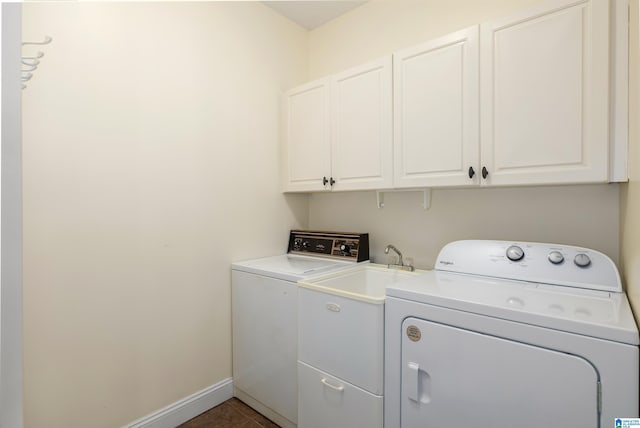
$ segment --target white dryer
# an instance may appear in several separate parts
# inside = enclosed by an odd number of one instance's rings
[[[287,253],[270,257],[232,263],[232,319],[234,395],[284,428],[296,427],[297,422],[297,281],[326,273],[354,267],[357,262],[369,261],[368,234],[356,234],[294,230],[290,234]]]
[[[615,265],[605,254],[588,249],[552,244],[494,241],[457,241],[445,246],[439,254],[434,271],[393,285],[387,289],[385,316],[385,428],[445,427],[506,428],[574,427],[595,428],[612,426],[617,417],[638,418],[639,340],[638,331]]]

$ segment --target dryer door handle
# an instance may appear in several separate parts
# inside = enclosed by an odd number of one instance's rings
[[[421,369],[419,363],[407,362],[406,373],[403,377],[404,388],[404,392],[409,399],[417,403],[428,404],[431,400],[431,376],[423,369]]]
[[[418,402],[419,396],[419,364],[410,361],[407,365],[408,372],[406,378],[406,388],[407,397],[414,402]]]

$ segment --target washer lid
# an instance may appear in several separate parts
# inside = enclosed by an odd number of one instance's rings
[[[635,345],[640,343],[637,327],[625,293],[618,293],[509,280],[446,272],[432,271],[420,276],[396,283],[387,288],[386,295],[392,297],[503,319]]]
[[[315,275],[339,269],[355,266],[354,262],[315,257],[287,254],[239,262],[232,263],[232,269],[276,278],[294,282]]]

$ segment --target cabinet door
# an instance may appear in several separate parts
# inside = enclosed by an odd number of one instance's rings
[[[382,395],[383,391],[384,313],[384,305],[367,303],[300,287],[298,292],[299,334],[298,359],[341,378],[373,394]]]
[[[333,190],[356,190],[388,188],[392,186],[392,80],[391,57],[386,57],[335,75],[331,77],[332,119],[332,176],[335,181]]]
[[[467,29],[394,54],[394,135],[394,187],[439,186],[478,184],[477,172],[479,152],[478,105],[478,26]]]
[[[298,407],[298,428],[383,428],[383,397],[372,394],[337,377],[302,362],[298,361],[299,396]]]
[[[576,1],[572,0],[555,0],[541,5],[532,10],[481,26],[481,159],[488,172],[485,184],[505,185],[586,182],[605,182],[608,177],[608,84],[609,6],[607,0]]]
[[[330,129],[329,116],[330,102],[330,87],[328,79],[322,79],[288,91],[285,95],[286,122],[285,126],[286,166],[284,185],[284,191],[305,191],[324,190],[323,176],[328,180],[331,174]]]

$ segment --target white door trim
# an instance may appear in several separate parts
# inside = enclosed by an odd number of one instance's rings
[[[2,3],[0,37],[2,67],[0,95],[2,106],[0,127],[1,131],[0,200],[0,331],[0,428],[14,428],[23,426],[22,297],[22,188],[21,155],[21,84],[20,80],[21,30],[21,5],[17,3]]]

